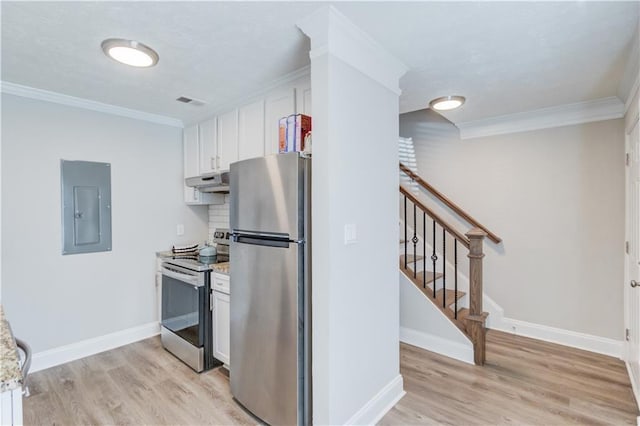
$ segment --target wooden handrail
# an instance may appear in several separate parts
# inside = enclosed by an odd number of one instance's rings
[[[474,226],[484,231],[489,239],[495,243],[498,244],[503,240],[492,232],[454,203],[443,194],[421,178],[421,177],[412,171],[406,166],[400,162],[400,170],[403,172],[423,188],[429,192],[451,209],[458,215]]]
[[[417,199],[412,193],[401,185],[399,187],[400,192],[405,196],[413,203],[425,212],[443,228],[451,234],[467,248],[471,247],[470,246],[470,240],[463,234],[458,231],[450,225],[434,212]]]

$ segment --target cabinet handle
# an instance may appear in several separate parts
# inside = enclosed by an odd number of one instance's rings
[[[220,167],[220,157],[218,156],[216,158],[217,166],[218,170]]]
[[[214,157],[211,157],[210,161],[211,167],[212,170],[216,168]]]
[[[197,201],[198,200],[198,196],[197,196],[198,194],[196,189],[194,187],[193,190],[193,201]]]

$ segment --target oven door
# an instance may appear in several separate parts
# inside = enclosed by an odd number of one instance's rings
[[[162,269],[162,300],[161,323],[163,327],[198,348],[204,347],[205,341],[205,314],[209,310],[205,310],[206,290],[203,273],[188,270],[175,265],[164,263]]]

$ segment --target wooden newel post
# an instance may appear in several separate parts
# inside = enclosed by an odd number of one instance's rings
[[[474,361],[476,365],[484,365],[485,361],[485,336],[486,332],[485,325],[487,314],[483,312],[483,267],[482,265],[484,256],[483,251],[483,241],[487,234],[479,228],[473,228],[466,235],[469,239],[470,243],[468,257],[470,262],[469,273],[469,280],[470,302],[469,314],[466,320],[466,327],[474,346]]]

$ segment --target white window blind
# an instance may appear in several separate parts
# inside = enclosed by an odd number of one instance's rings
[[[399,137],[399,161],[406,166],[413,172],[417,173],[417,165],[414,146],[412,138],[405,138]],[[410,179],[407,175],[400,171],[400,184],[414,193],[418,193],[418,185]]]

